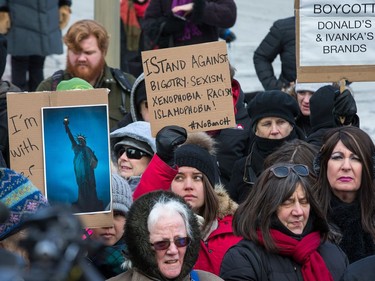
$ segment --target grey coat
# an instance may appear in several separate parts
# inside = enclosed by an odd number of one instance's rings
[[[59,7],[63,5],[71,5],[71,0],[34,0],[30,1],[20,0],[0,0],[0,10],[4,11],[8,10],[11,22],[11,28],[7,34],[8,46],[8,54],[15,56],[25,56],[34,55],[45,56],[53,54],[63,54],[63,48],[62,34],[59,25]]]

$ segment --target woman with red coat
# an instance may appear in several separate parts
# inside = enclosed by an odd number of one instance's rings
[[[194,268],[211,272],[218,275],[223,257],[227,250],[243,238],[233,235],[232,224],[233,215],[238,205],[232,200],[221,185],[215,184],[217,177],[217,166],[214,157],[214,140],[205,133],[192,133],[187,137],[185,129],[175,126],[166,126],[156,135],[157,152],[152,159],[133,195],[134,199],[146,193],[160,189],[169,190],[183,197],[186,202],[191,206],[196,215],[201,226],[201,247],[198,259]]]

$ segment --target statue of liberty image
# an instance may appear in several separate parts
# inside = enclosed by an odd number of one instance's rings
[[[74,153],[74,159],[73,161],[76,180],[78,187],[78,198],[77,202],[73,203],[79,210],[81,212],[88,212],[99,211],[103,210],[102,202],[97,197],[95,174],[94,171],[98,164],[98,160],[91,148],[87,146],[86,142],[86,138],[83,134],[78,134],[75,140],[72,134],[69,127],[69,118],[65,116],[63,123],[65,127],[66,132],[68,135],[71,142]]]

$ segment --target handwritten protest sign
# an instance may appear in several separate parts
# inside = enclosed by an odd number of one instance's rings
[[[7,93],[7,100],[10,161],[11,168],[27,177],[40,189],[43,194],[46,194],[46,188],[44,162],[47,157],[44,154],[45,146],[43,135],[43,121],[42,117],[43,111],[49,108],[57,108],[66,107],[68,111],[73,106],[85,105],[85,109],[88,105],[108,105],[108,94],[107,89],[95,89],[89,90],[54,92],[20,93]],[[49,132],[51,140],[51,144],[55,143],[57,146],[52,149],[56,151],[54,162],[52,158],[49,168],[53,169],[56,174],[51,176],[58,177],[57,173],[64,168],[58,166],[63,160],[57,157],[68,157],[67,161],[64,166],[70,165],[74,177],[72,145],[66,133],[63,123],[64,117],[56,118],[56,122],[52,123],[53,119],[50,118]],[[86,226],[95,227],[111,225],[113,213],[109,212],[103,212],[92,215],[86,214],[80,216]],[[101,165],[106,165],[109,171],[109,162],[104,162],[105,157],[109,157],[109,146],[105,147],[101,147],[95,150],[96,155],[102,160]],[[102,129],[108,131],[108,117],[106,118],[106,126],[90,128],[88,120],[84,120],[86,127],[84,127],[86,135],[90,135],[90,131]],[[61,182],[61,184],[71,184],[76,186],[75,178],[71,181],[66,177],[55,182]],[[107,185],[107,190],[110,190],[109,181],[103,180]],[[79,120],[82,116],[77,113],[75,120]],[[93,136],[89,141],[91,145],[95,140]],[[71,120],[72,126],[78,122]],[[97,177],[97,183],[103,182]],[[50,148],[46,153],[52,153]],[[103,153],[103,158],[98,154]]]
[[[350,0],[343,2],[339,2],[335,0],[322,1],[314,0],[296,0],[296,27],[297,79],[301,82],[336,82],[343,78],[353,81],[375,81],[375,3],[367,0]]]
[[[162,128],[167,125],[178,125],[184,127],[188,132],[215,130],[235,126],[234,110],[233,105],[229,67],[226,43],[224,41],[179,47],[142,52],[142,57],[151,127],[153,137]]]

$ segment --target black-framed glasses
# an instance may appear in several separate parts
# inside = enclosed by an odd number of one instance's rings
[[[288,176],[291,172],[294,172],[296,175],[305,177],[309,175],[309,169],[306,165],[300,164],[294,164],[286,165],[288,164],[284,164],[282,165],[270,168],[270,170],[276,177],[280,178],[284,178]]]
[[[166,240],[159,241],[152,243],[149,244],[154,247],[155,250],[165,250],[169,248],[172,241],[178,248],[189,246],[187,245],[189,245],[191,241],[189,237],[178,237],[173,240],[174,241]]]
[[[121,157],[125,152],[126,154],[126,156],[130,159],[138,159],[138,160],[142,158],[143,156],[147,156],[148,154],[136,148],[130,147],[121,146],[117,151],[116,156],[117,154],[117,159]]]

